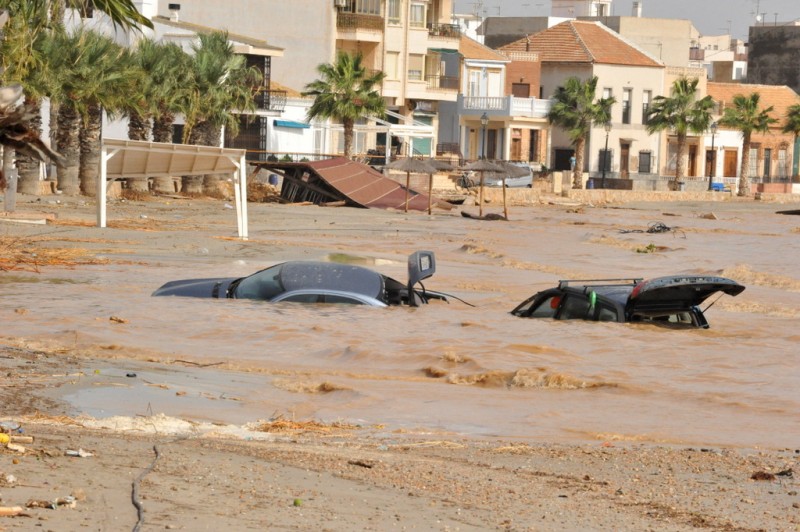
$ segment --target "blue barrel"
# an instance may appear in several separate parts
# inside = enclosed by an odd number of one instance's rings
[[[278,175],[274,174],[270,174],[268,178],[269,185],[276,186],[278,185]]]

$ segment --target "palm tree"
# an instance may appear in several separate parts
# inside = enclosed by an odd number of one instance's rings
[[[100,137],[102,110],[119,111],[133,91],[133,87],[142,76],[141,70],[135,67],[125,49],[115,43],[111,38],[83,29],[76,29],[72,34],[58,33],[52,40],[52,46],[61,53],[55,53],[53,68],[61,84],[55,99],[59,102],[57,145],[65,160],[58,168],[58,186],[65,194],[76,195],[81,190],[90,196],[94,193],[99,167]]]
[[[788,107],[786,121],[783,128],[782,133],[793,134],[795,140],[794,144],[795,148],[794,159],[796,166],[798,158],[800,158],[800,153],[798,153],[798,138],[800,138],[800,103]],[[794,175],[795,181],[798,176]]]
[[[46,33],[48,14],[46,6],[25,2],[0,2],[11,10],[11,17],[3,29],[3,38],[0,42],[0,84],[18,82],[23,86],[29,114],[27,130],[41,133],[41,101],[49,92],[48,84],[50,80],[46,59],[43,55],[42,44]],[[19,153],[16,158],[16,165],[19,173],[18,192],[36,195],[39,191],[39,176],[40,162],[38,158]]]
[[[682,77],[673,82],[670,96],[656,96],[647,114],[647,131],[651,134],[666,130],[673,131],[677,138],[676,169],[675,178],[676,182],[681,181],[685,174],[685,164],[684,157],[686,149],[686,138],[691,133],[700,134],[708,129],[712,121],[713,100],[709,95],[698,100],[698,79]]]
[[[308,120],[319,118],[341,121],[344,131],[344,155],[349,158],[352,153],[354,122],[362,117],[373,116],[383,116],[385,112],[385,101],[376,88],[386,76],[384,72],[370,73],[362,63],[363,59],[361,53],[351,54],[339,50],[334,63],[320,65],[316,68],[321,78],[306,85],[303,96],[314,96],[314,101],[307,113]]]
[[[584,156],[586,141],[593,124],[609,124],[611,108],[616,100],[612,97],[595,100],[598,78],[595,76],[585,81],[577,77],[568,78],[564,85],[556,90],[548,117],[549,122],[558,126],[565,130],[575,148],[576,163],[573,172],[573,188],[578,189],[582,188],[582,174],[584,166]]]
[[[765,109],[759,109],[760,97],[759,92],[754,92],[747,96],[739,94],[733,97],[733,107],[726,107],[723,115],[718,124],[723,126],[738,130],[743,134],[743,145],[738,196],[744,196],[749,195],[750,189],[749,177],[750,157],[750,150],[752,133],[757,132],[764,133],[769,130],[770,125],[778,121],[769,115],[773,110],[772,106]]]
[[[183,103],[183,112],[185,119],[183,140],[188,143],[209,146],[220,146],[221,130],[224,125],[227,133],[233,137],[238,133],[239,123],[239,112],[255,110],[255,91],[262,78],[261,73],[255,68],[247,68],[245,57],[234,52],[225,32],[215,32],[207,34],[199,34],[199,44],[193,45],[193,53],[187,85],[186,99]],[[212,194],[218,193],[217,184],[219,176],[206,176],[201,189],[200,184],[200,176],[185,176],[182,192],[197,193],[203,191]]]

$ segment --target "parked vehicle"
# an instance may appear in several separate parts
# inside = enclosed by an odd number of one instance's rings
[[[152,296],[179,296],[209,298],[249,299],[278,302],[358,304],[379,307],[394,305],[417,306],[432,299],[446,300],[445,294],[425,290],[421,282],[435,273],[435,253],[428,251],[417,251],[408,257],[408,280],[405,284],[382,274],[360,266],[318,261],[291,261],[278,264],[242,278],[216,278],[179,280],[168,282],[153,292]]]
[[[647,322],[701,328],[710,327],[699,305],[718,292],[736,297],[745,287],[730,279],[713,276],[668,276],[648,280],[636,279],[561,280],[557,287],[538,292],[517,306],[511,313],[516,316],[530,318],[552,318],[561,320],[578,319],[596,321],[627,322]]]
[[[489,187],[499,187],[503,186],[503,179],[505,176],[505,186],[508,188],[531,188],[533,185],[533,172],[530,165],[524,162],[513,162],[505,164],[516,166],[522,170],[519,172],[514,171],[514,174],[525,174],[523,175],[506,175],[496,172],[485,172],[484,177],[484,186]],[[476,171],[467,171],[462,174],[459,185],[465,188],[479,187],[480,183],[480,172]]]

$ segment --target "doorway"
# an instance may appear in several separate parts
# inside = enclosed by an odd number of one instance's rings
[[[697,145],[689,145],[689,156],[687,173],[687,177],[695,177],[697,174]]]
[[[487,143],[485,157],[491,160],[496,160],[497,136],[497,130],[492,129],[486,131],[487,137]]]
[[[737,168],[738,150],[727,150],[726,148],[724,159],[724,177],[737,177]]]
[[[626,143],[621,143],[620,164],[620,178],[625,179],[629,179],[629,166],[630,144]]]

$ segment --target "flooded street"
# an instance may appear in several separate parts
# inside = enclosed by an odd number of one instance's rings
[[[238,424],[277,416],[378,425],[387,432],[408,431],[541,441],[612,440],[795,449],[800,439],[800,334],[796,326],[800,308],[800,217],[774,214],[782,206],[757,203],[640,204],[606,208],[564,205],[512,207],[509,222],[466,220],[456,211],[429,215],[305,206],[250,205],[250,240],[236,241],[234,213],[217,202],[149,203],[111,205],[108,230],[76,225],[2,225],[3,236],[42,239],[44,245],[85,248],[109,261],[105,264],[1,273],[3,340],[108,359],[136,359],[103,367],[86,367],[79,386],[65,386],[64,395],[78,412],[98,417],[155,413]],[[362,264],[405,282],[407,255],[420,248],[436,252],[437,272],[424,286],[457,297],[418,308],[364,308],[149,296],[161,284],[174,279],[244,276],[281,261],[295,259],[335,260]],[[564,279],[655,277],[679,273],[724,275],[748,287],[739,297],[722,296],[706,314],[712,328],[706,330],[667,329],[648,325],[521,319],[508,314],[523,299]],[[652,235],[646,229],[659,221],[672,230]],[[92,220],[92,207],[74,207],[85,219]],[[154,363],[171,362],[169,373]],[[65,206],[59,219],[74,216]]]

